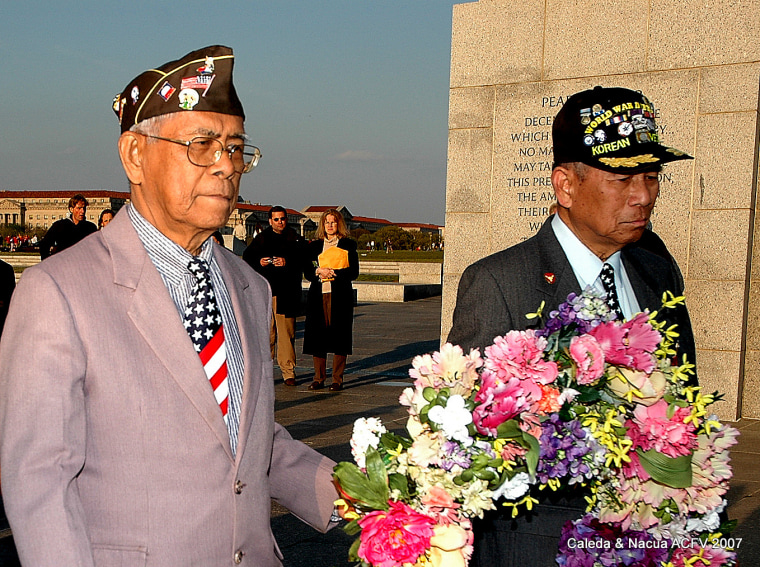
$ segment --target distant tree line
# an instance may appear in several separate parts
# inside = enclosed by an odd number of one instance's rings
[[[418,231],[408,231],[394,225],[389,225],[373,233],[365,229],[356,229],[351,231],[351,235],[358,243],[360,249],[370,249],[374,241],[374,250],[384,250],[388,244],[395,250],[430,250],[439,245],[442,239],[438,233],[430,233]]]

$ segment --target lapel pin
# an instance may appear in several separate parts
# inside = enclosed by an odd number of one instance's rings
[[[544,274],[544,278],[546,282],[550,284],[554,284],[556,280],[556,277],[554,273],[548,272]]]

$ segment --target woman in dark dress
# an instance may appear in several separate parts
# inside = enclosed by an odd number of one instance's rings
[[[359,275],[359,266],[356,242],[348,237],[348,230],[341,213],[334,209],[329,209],[322,214],[317,232],[317,239],[309,243],[307,251],[307,263],[304,268],[304,275],[311,283],[307,299],[307,309],[303,353],[313,355],[315,376],[309,390],[319,390],[324,388],[326,376],[326,360],[328,351],[334,353],[330,391],[337,392],[343,389],[343,377],[347,356],[352,353],[352,335],[354,296],[352,283]]]

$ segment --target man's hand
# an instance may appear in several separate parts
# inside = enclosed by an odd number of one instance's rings
[[[272,264],[277,267],[284,267],[286,263],[285,258],[281,257],[274,257],[270,260],[272,260]]]

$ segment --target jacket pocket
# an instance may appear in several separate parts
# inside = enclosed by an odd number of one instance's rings
[[[94,563],[96,567],[145,567],[147,563],[147,549],[143,547],[135,546],[112,545],[104,544],[93,544],[92,547]]]

